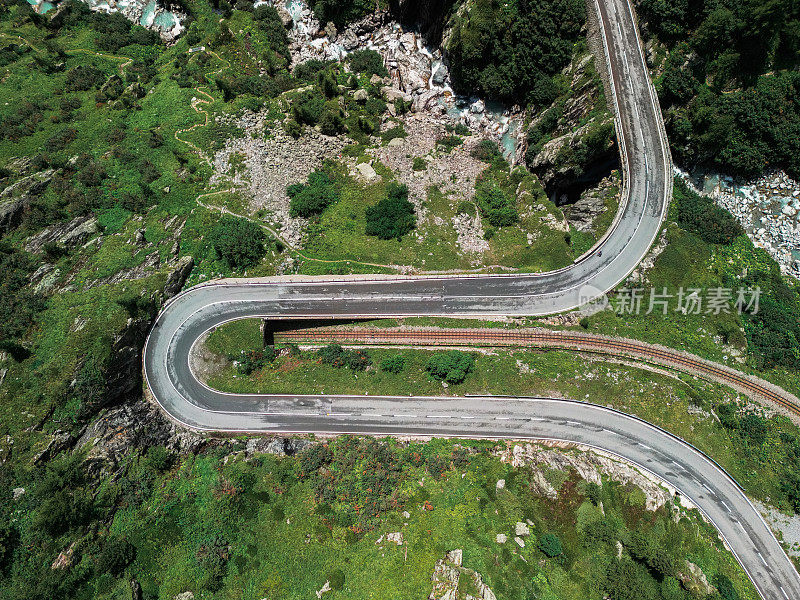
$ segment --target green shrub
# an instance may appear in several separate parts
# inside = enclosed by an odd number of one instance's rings
[[[332,22],[336,27],[340,29],[351,23],[364,17],[374,11],[376,7],[376,3],[372,0],[315,0],[313,3],[313,10],[316,17],[323,23]]]
[[[122,574],[129,564],[135,560],[136,554],[136,548],[131,543],[124,539],[116,536],[110,536],[104,543],[97,561],[97,569],[102,573],[109,573],[116,577]]]
[[[475,204],[472,202],[466,200],[462,200],[457,207],[457,214],[474,215],[475,211]]]
[[[684,181],[679,178],[675,178],[673,194],[677,210],[677,222],[684,229],[696,235],[708,243],[717,244],[729,244],[737,237],[743,234],[743,229],[736,219],[726,210],[716,205],[713,201],[690,190]]]
[[[335,136],[343,132],[345,128],[344,114],[336,101],[331,101],[325,104],[325,108],[319,120],[320,131],[325,135],[331,136]]]
[[[0,521],[0,574],[4,573],[11,560],[12,552],[17,543],[18,537],[17,531],[10,524]]]
[[[540,537],[538,544],[539,549],[547,556],[551,558],[556,557],[562,554],[563,550],[561,542],[558,536],[548,533]]]
[[[316,59],[311,59],[295,66],[293,73],[295,78],[306,83],[312,83],[317,81],[318,74],[326,69],[330,66],[336,63],[333,61],[324,61]]]
[[[454,124],[449,124],[445,125],[445,130],[449,133],[453,133],[459,136],[468,136],[472,134],[472,132],[469,127],[459,121],[458,123]]]
[[[437,146],[440,146],[445,152],[449,152],[463,143],[463,139],[456,135],[448,135],[439,137],[436,141]]]
[[[353,350],[344,349],[339,344],[331,344],[318,350],[317,353],[322,363],[338,368],[347,368],[354,371],[365,371],[372,363],[371,358],[367,352],[359,349]]]
[[[366,208],[366,234],[378,237],[385,240],[394,239],[399,240],[416,227],[416,217],[413,204],[408,200],[408,187],[391,182],[387,187],[387,196],[379,201],[377,205]]]
[[[384,358],[380,364],[380,370],[394,374],[398,374],[404,370],[405,366],[405,357],[401,354],[396,354],[396,355]]]
[[[321,213],[329,206],[339,200],[339,191],[335,183],[325,170],[318,170],[311,173],[308,178],[307,183],[290,185],[286,190],[290,198],[290,216],[310,218]]]
[[[739,600],[740,597],[733,584],[727,576],[721,573],[715,575],[713,582],[722,600]]]
[[[293,119],[287,119],[285,123],[284,128],[287,134],[296,139],[302,136],[303,132],[303,126]]]
[[[513,199],[491,179],[487,177],[481,177],[476,184],[476,194],[475,198],[482,215],[492,226],[497,227],[509,226],[515,223],[519,219],[515,204],[515,199]]]
[[[343,589],[345,581],[345,576],[344,572],[340,569],[336,569],[328,575],[328,581],[330,582],[330,586],[333,591],[340,591]]]
[[[471,152],[472,157],[485,162],[491,162],[496,159],[503,157],[497,144],[491,140],[483,139],[475,146]]]
[[[293,119],[299,123],[312,126],[318,123],[324,112],[326,107],[325,97],[316,90],[305,90],[299,94],[292,103],[291,112]]]
[[[277,353],[273,347],[267,347],[263,350],[258,350],[244,351],[238,356],[232,356],[231,359],[237,361],[237,373],[244,375],[250,375],[255,371],[262,369],[269,364],[273,363],[277,357]]]
[[[102,71],[92,66],[79,65],[72,68],[66,73],[65,90],[69,92],[78,91],[87,91],[102,84],[105,80],[105,76]]]
[[[398,138],[407,138],[407,133],[401,123],[385,131],[381,132],[380,136],[384,143],[387,143],[393,139]]]
[[[209,235],[209,240],[219,257],[232,268],[245,268],[250,267],[258,263],[266,253],[265,242],[265,234],[259,226],[248,220],[227,215],[223,215],[212,229]]]
[[[457,384],[463,382],[467,375],[473,370],[476,357],[472,354],[455,350],[445,352],[437,353],[430,357],[426,366],[426,369],[434,379],[452,384]]]
[[[414,157],[412,161],[412,169],[415,171],[422,171],[426,170],[428,165],[426,160],[421,157]]]
[[[389,74],[384,64],[383,57],[376,50],[364,49],[355,51],[348,55],[346,59],[349,64],[352,71],[370,76],[377,75],[381,77],[385,77]]]

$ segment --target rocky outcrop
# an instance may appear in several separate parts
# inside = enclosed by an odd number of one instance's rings
[[[483,581],[481,576],[476,571],[462,567],[463,552],[459,548],[447,553],[444,559],[437,560],[432,577],[433,587],[428,600],[496,600],[496,597],[492,591]]]
[[[681,582],[684,588],[690,592],[694,598],[702,598],[713,594],[718,590],[709,583],[705,574],[699,566],[687,560],[686,560],[683,567],[678,574],[678,578]]]
[[[543,445],[527,444],[516,444],[500,452],[501,459],[516,468],[527,466],[534,467],[533,474],[540,473],[542,468],[551,469],[566,472],[575,471],[583,480],[602,486],[604,476],[625,484],[631,484],[641,489],[646,496],[645,508],[650,511],[655,511],[672,500],[672,495],[670,491],[632,466],[594,451],[582,451],[568,452],[552,450]],[[553,499],[554,488],[548,483],[546,496]],[[553,446],[569,448],[573,445],[552,443]],[[535,484],[536,479],[532,478]]]
[[[165,300],[171,298],[180,292],[194,267],[194,261],[193,257],[188,255],[180,258],[174,267],[173,271],[170,274],[164,287],[163,293]]]
[[[26,251],[34,253],[41,253],[47,244],[54,244],[62,250],[76,247],[83,244],[100,231],[96,218],[89,216],[79,216],[66,223],[56,224],[48,227],[27,239],[24,246]]]
[[[311,59],[342,60],[353,50],[370,49],[382,54],[390,77],[377,81],[390,104],[389,110],[393,115],[395,99],[410,103],[413,111],[424,111],[434,117],[446,116],[449,121],[455,121],[504,143],[504,147],[515,146],[516,134],[521,133],[522,110],[518,107],[488,110],[486,102],[481,99],[456,95],[452,89],[448,63],[441,46],[440,36],[430,35],[431,29],[423,25],[421,29],[408,23],[416,23],[417,19],[391,21],[388,17],[393,14],[409,15],[410,4],[397,5],[394,13],[376,12],[338,32],[317,22],[308,8],[301,9],[290,32],[293,65]],[[433,28],[440,32],[446,13],[429,14],[439,24]],[[431,4],[422,3],[418,11],[427,15],[431,9]],[[513,162],[517,157],[515,152],[509,152],[508,158]],[[425,23],[434,23],[421,17]]]
[[[23,212],[34,198],[42,194],[49,184],[56,172],[52,169],[48,169],[25,177],[13,184],[6,187],[0,194],[0,237],[20,223]]]
[[[591,187],[607,175],[618,163],[617,150],[613,135],[606,137],[598,136],[598,132],[611,132],[610,123],[608,129],[593,121],[576,130],[557,137],[544,144],[529,164],[530,169],[538,175],[549,196],[560,206],[575,201],[583,191]]]
[[[155,446],[164,446],[175,452],[183,453],[196,452],[204,442],[203,438],[196,434],[183,431],[167,420],[158,408],[142,399],[110,409],[91,424],[76,443],[76,448],[90,447],[84,463],[92,476],[105,476],[115,471],[121,460],[135,450]]]
[[[596,73],[594,57],[587,53],[567,67],[562,74],[570,80],[570,95],[565,99],[559,99],[547,110],[533,118],[529,130],[532,136],[526,143],[536,144],[525,150],[525,160],[530,169],[538,175],[548,194],[559,205],[576,202],[583,191],[592,187],[609,174],[619,163],[618,151],[614,139],[613,114],[597,104],[604,101],[602,82]],[[540,144],[543,136],[551,138],[546,143]]]
[[[604,178],[597,186],[583,192],[575,203],[565,206],[563,211],[567,221],[579,231],[601,234],[595,230],[595,220],[605,212],[608,204],[618,204],[621,187],[617,178],[612,176]],[[616,203],[613,196],[617,196]]]
[[[246,446],[246,453],[251,456],[258,454],[270,454],[282,456],[293,456],[307,448],[315,444],[315,442],[309,440],[297,438],[252,438],[248,439]]]

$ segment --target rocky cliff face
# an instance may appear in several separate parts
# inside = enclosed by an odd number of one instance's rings
[[[401,23],[417,26],[426,38],[429,44],[438,46],[441,42],[447,19],[455,3],[455,0],[390,0],[390,13]]]
[[[594,56],[587,54],[575,59],[563,74],[569,82],[569,91],[567,95],[556,100],[551,107],[535,116],[529,128],[525,158],[528,167],[538,175],[549,196],[559,205],[574,203],[584,191],[595,186],[618,167],[619,160],[613,125],[613,116],[606,106],[602,83],[596,71]]]

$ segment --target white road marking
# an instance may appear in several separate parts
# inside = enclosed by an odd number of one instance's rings
[[[756,553],[766,568],[768,566],[767,563],[761,553],[757,551]]]
[[[417,416],[413,414],[396,414],[392,416],[396,418],[414,418]]]
[[[327,415],[332,417],[341,416],[352,416],[352,413],[327,413]]]
[[[426,415],[427,418],[434,419],[449,419],[454,418],[450,415]]]
[[[508,417],[495,417],[495,420],[501,420],[506,421],[511,419]]]
[[[781,592],[786,599],[787,600],[789,600],[789,597],[783,587],[779,585],[780,586],[778,586]]]
[[[724,500],[721,500],[721,503],[729,513],[732,512],[730,508]]]

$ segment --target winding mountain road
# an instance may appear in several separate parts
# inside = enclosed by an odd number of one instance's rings
[[[671,194],[671,162],[657,99],[647,71],[633,12],[627,0],[597,0],[596,7],[607,55],[625,183],[620,211],[604,240],[574,264],[555,272],[525,275],[340,278],[336,280],[309,278],[222,281],[194,287],[175,297],[160,314],[145,346],[144,372],[151,395],[171,418],[186,427],[209,432],[284,432],[553,439],[580,443],[609,451],[657,475],[695,503],[717,527],[765,599],[800,600],[800,578],[773,535],[734,481],[709,459],[671,435],[637,419],[590,404],[548,399],[455,398],[407,398],[347,396],[262,396],[223,394],[203,386],[193,374],[188,360],[194,343],[208,330],[230,320],[253,317],[270,318],[343,318],[435,315],[440,316],[538,315],[573,309],[613,288],[635,268],[657,237]]]

